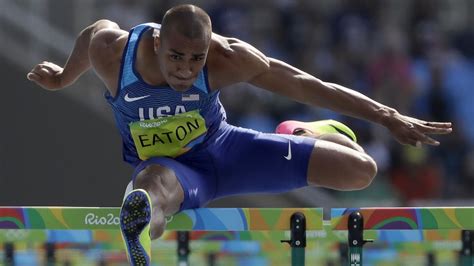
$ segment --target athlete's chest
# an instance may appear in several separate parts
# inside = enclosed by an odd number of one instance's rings
[[[122,107],[121,110],[131,121],[142,121],[154,119],[167,116],[171,116],[201,109],[209,96],[207,93],[193,86],[185,92],[178,92],[166,87],[160,88],[152,88],[138,84],[134,84],[134,85],[123,88],[116,103]]]

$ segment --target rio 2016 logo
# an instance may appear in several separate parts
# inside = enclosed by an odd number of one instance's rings
[[[99,216],[93,213],[88,213],[85,217],[85,224],[88,225],[119,225],[120,223],[120,218],[111,213],[109,213],[104,216]]]

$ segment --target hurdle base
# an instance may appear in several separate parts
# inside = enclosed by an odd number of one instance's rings
[[[296,212],[290,217],[290,221],[291,239],[289,240],[281,240],[281,243],[288,243],[292,249],[291,264],[293,266],[300,266],[305,265],[305,258],[306,236],[306,218],[304,214],[300,212]]]

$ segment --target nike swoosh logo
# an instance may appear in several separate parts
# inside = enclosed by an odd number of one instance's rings
[[[291,145],[291,141],[289,141],[288,144],[288,155],[286,156],[282,156],[287,160],[291,160],[292,158]]]
[[[151,96],[152,95],[148,95],[137,97],[129,97],[128,93],[127,93],[124,98],[125,101],[128,102],[132,102],[147,98]]]

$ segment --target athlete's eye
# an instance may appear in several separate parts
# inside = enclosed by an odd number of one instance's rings
[[[198,56],[200,57],[194,57],[194,59],[193,57],[194,61],[201,61],[205,58],[202,56]]]
[[[180,60],[181,60],[181,56],[180,55],[172,54],[170,55],[170,59],[175,61]]]

